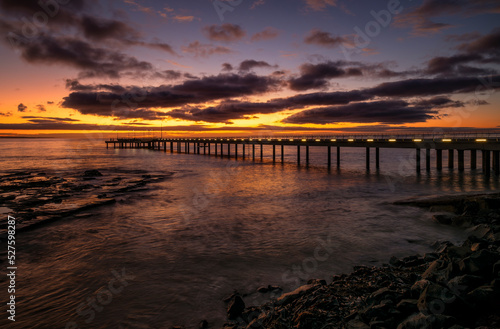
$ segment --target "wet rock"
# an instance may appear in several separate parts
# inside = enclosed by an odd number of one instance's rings
[[[485,224],[479,224],[481,225],[477,225],[467,230],[468,233],[473,236],[479,238],[484,238],[491,230],[489,226]]]
[[[409,314],[418,313],[418,308],[417,303],[418,305],[418,300],[414,299],[403,299],[398,303],[396,307],[401,313],[405,314]]]
[[[452,317],[436,314],[438,315],[431,314],[427,315],[420,313],[411,316],[402,322],[396,329],[426,329],[443,328],[447,328],[455,324],[456,320]]]
[[[493,277],[495,277],[500,278],[500,261],[496,262],[493,266]]]
[[[394,266],[401,266],[405,263],[402,261],[398,258],[394,256],[393,255],[390,259],[389,263]]]
[[[422,279],[426,279],[427,280],[433,278],[434,278],[438,275],[438,271],[440,271],[445,263],[444,262],[443,260],[436,260],[432,262],[427,269],[422,275]]]
[[[430,283],[430,281],[424,279],[422,280],[416,281],[411,287],[411,295],[417,298],[420,296],[421,292],[425,290],[425,289]]]
[[[83,175],[85,177],[98,177],[103,176],[99,171],[94,169],[95,170],[86,170]]]
[[[355,319],[350,321],[347,323],[347,328],[350,329],[370,329],[370,326],[363,322],[359,320]]]
[[[456,297],[449,289],[442,286],[434,283],[430,283],[424,290],[419,297],[417,306],[419,310],[423,313],[440,313],[444,311],[445,305],[453,303],[456,299]]]
[[[490,277],[493,270],[493,265],[500,259],[500,255],[494,252],[487,250],[481,250],[478,252],[476,252],[470,256],[465,258],[459,262],[459,267],[462,272],[467,274],[471,274]]]
[[[277,305],[283,306],[298,298],[306,293],[310,292],[312,290],[318,286],[314,284],[310,284],[312,285],[306,285],[302,286],[291,292],[283,294],[280,298],[276,301]]]
[[[432,216],[432,219],[437,222],[442,224],[449,225],[452,223],[452,218],[453,220],[454,215],[444,214],[437,214]]]
[[[256,290],[260,293],[267,293],[269,290],[267,287],[263,286],[260,287]]]
[[[312,279],[308,281],[307,284],[324,285],[326,285],[327,284],[325,280],[319,279]]]
[[[229,319],[235,319],[240,316],[243,312],[245,308],[245,304],[241,296],[237,295],[233,297],[229,303],[227,310],[227,314]]]
[[[462,275],[454,278],[448,282],[448,287],[454,294],[458,295],[462,295],[478,287],[484,283],[484,279],[482,277],[470,275]]]
[[[208,329],[209,327],[209,325],[207,321],[206,320],[202,320],[199,324],[198,328],[201,329]]]

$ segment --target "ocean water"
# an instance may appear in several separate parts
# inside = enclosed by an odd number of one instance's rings
[[[247,305],[263,303],[273,296],[255,292],[259,286],[278,285],[288,292],[312,278],[330,279],[333,274],[349,273],[354,265],[378,265],[388,262],[391,256],[404,256],[432,251],[432,242],[447,240],[457,243],[466,238],[463,230],[438,224],[432,221],[432,214],[417,208],[391,205],[393,201],[411,197],[498,190],[499,184],[497,177],[484,178],[480,170],[449,170],[415,173],[413,150],[380,150],[381,166],[380,171],[365,169],[365,149],[342,149],[341,169],[326,170],[326,149],[311,147],[311,163],[308,168],[296,166],[295,147],[285,148],[285,163],[280,163],[279,147],[276,165],[271,162],[272,148],[265,148],[265,160],[253,162],[250,157],[233,159],[138,149],[106,149],[104,141],[83,139],[0,139],[1,173],[17,171],[43,172],[63,177],[95,168],[105,175],[126,175],[140,170],[152,174],[174,173],[169,179],[149,186],[145,191],[131,193],[119,198],[118,203],[91,210],[92,217],[67,219],[17,235],[17,316],[12,328],[170,328],[173,324],[194,328],[203,319],[216,326],[224,322],[226,308],[223,299],[235,290],[244,294]],[[2,275],[0,286],[2,302],[6,301],[7,279]],[[8,323],[4,310],[0,320],[0,327]],[[7,247],[3,239],[0,252],[3,260]]]

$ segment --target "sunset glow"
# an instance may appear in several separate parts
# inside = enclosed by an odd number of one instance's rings
[[[2,67],[0,111],[0,136],[95,134],[104,136],[157,134],[209,136],[270,134],[275,135],[297,135],[448,130],[497,129],[500,123],[498,84],[500,30],[498,24],[500,8],[497,1],[464,1],[448,4],[437,1],[364,1],[360,2],[295,0],[286,2],[286,6],[275,1],[204,1],[200,2],[128,0],[109,3],[98,1],[24,1],[2,0],[0,22]]]

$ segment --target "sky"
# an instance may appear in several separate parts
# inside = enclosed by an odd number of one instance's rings
[[[500,128],[500,3],[496,0],[390,0],[386,1],[322,0],[198,0],[194,1],[162,0],[0,0],[0,136],[55,136],[65,134],[102,133],[141,136],[160,132],[176,136],[205,136],[273,134],[289,135],[306,134],[311,135],[369,133],[413,133],[451,131],[492,130]]]

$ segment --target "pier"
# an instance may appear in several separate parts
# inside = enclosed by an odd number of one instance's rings
[[[456,164],[459,171],[465,171],[465,152],[470,152],[470,170],[477,170],[478,154],[480,154],[483,173],[488,176],[492,170],[496,175],[500,175],[500,134],[477,134],[465,135],[461,134],[449,135],[392,136],[379,136],[301,137],[233,138],[132,138],[119,138],[106,141],[106,147],[121,148],[143,148],[173,153],[179,153],[207,155],[222,157],[247,158],[263,160],[263,146],[272,146],[272,162],[277,163],[276,148],[280,148],[280,163],[284,162],[285,147],[290,153],[290,149],[297,154],[297,164],[302,166],[303,157],[301,152],[305,152],[305,165],[309,166],[309,152],[311,147],[324,148],[328,168],[332,168],[332,153],[335,153],[336,167],[341,168],[341,148],[366,148],[366,169],[374,165],[376,169],[380,169],[380,148],[414,149],[416,154],[415,159],[415,171],[420,172],[424,162],[426,171],[431,171],[431,152],[435,152],[435,166],[438,171],[443,169],[443,152],[447,152],[447,168],[454,169]]]

